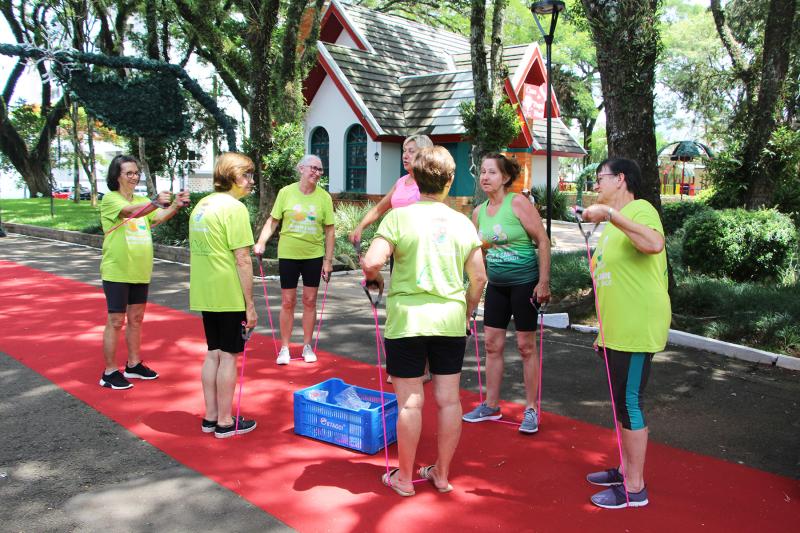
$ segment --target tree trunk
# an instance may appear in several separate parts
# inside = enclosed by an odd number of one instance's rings
[[[761,77],[757,101],[743,151],[746,176],[748,183],[746,204],[749,209],[755,209],[771,204],[774,188],[774,184],[763,160],[768,158],[762,153],[776,127],[776,114],[781,98],[789,67],[790,47],[784,43],[791,42],[793,27],[797,6],[796,0],[771,0],[765,28],[762,58]]]
[[[74,153],[73,156],[73,203],[80,203],[80,163],[82,151],[81,145],[78,133],[78,106],[77,102],[71,102],[72,140]]]
[[[660,211],[661,205],[660,197],[655,134],[654,107],[655,66],[660,48],[657,12],[660,0],[625,0],[612,4],[599,0],[582,0],[597,52],[597,59],[606,114],[608,147],[609,157],[621,157],[636,160],[642,170],[643,188],[643,198],[649,201]]]
[[[157,193],[157,189],[154,176],[151,180],[151,174],[146,153],[146,140],[142,137],[138,137],[138,156],[142,167],[141,170],[144,176],[147,189],[147,195],[151,198],[155,197]]]
[[[251,96],[249,109],[250,123],[251,155],[255,164],[255,176],[259,191],[259,209],[260,217],[266,217],[268,203],[273,199],[275,194],[271,185],[266,179],[263,166],[262,157],[271,150],[273,142],[272,133],[273,129],[270,96],[271,75],[270,50],[272,36],[278,16],[280,4],[278,0],[265,0],[260,6],[260,10],[255,14],[257,23],[251,25],[251,30],[246,36],[252,59],[250,89]]]
[[[89,169],[87,169],[87,174],[90,185],[91,200],[91,204],[93,207],[97,206],[97,165],[95,157],[94,138],[94,118],[87,114],[87,126],[88,158]]]

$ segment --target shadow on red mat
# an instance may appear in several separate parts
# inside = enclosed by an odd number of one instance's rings
[[[417,496],[401,499],[379,481],[385,469],[383,451],[371,457],[293,434],[292,392],[334,376],[360,386],[378,389],[376,368],[322,350],[317,364],[276,367],[271,338],[255,335],[249,344],[242,414],[257,419],[260,427],[246,436],[220,440],[199,431],[203,404],[199,376],[205,348],[200,318],[150,303],[145,320],[143,350],[148,363],[162,375],[157,381],[136,383],[127,391],[111,391],[97,386],[102,368],[101,339],[106,301],[98,288],[0,260],[0,349],[185,465],[213,479],[294,528],[303,531],[505,531],[789,531],[800,521],[800,489],[798,481],[661,445],[651,443],[647,467],[651,505],[637,510],[604,511],[590,505],[587,498],[597,490],[583,481],[586,473],[616,463],[614,431],[545,412],[541,432],[533,436],[520,436],[513,426],[502,424],[466,424],[452,469],[453,493],[441,494],[425,482],[415,485]],[[428,397],[417,464],[435,461],[435,407]],[[461,391],[464,407],[477,403],[477,394]],[[504,413],[520,418],[521,405],[505,404]],[[396,463],[396,447],[389,447],[390,463]]]

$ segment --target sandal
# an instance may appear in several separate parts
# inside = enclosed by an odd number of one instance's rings
[[[435,465],[423,466],[425,467],[420,468],[419,473],[421,477],[430,481],[433,486],[441,493],[447,493],[453,491],[454,487],[449,483],[446,487],[442,488],[436,486],[434,478],[430,471],[437,466]]]
[[[391,483],[391,478],[395,473],[399,472],[399,468],[395,468],[386,473],[384,473],[381,478],[382,483],[393,490],[401,496],[406,497],[414,496],[416,491],[404,491],[399,488],[395,485]]]

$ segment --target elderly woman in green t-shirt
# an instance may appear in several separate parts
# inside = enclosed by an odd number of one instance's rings
[[[266,243],[281,223],[281,228],[278,248],[279,270],[282,299],[280,318],[281,347],[275,363],[279,365],[290,364],[289,344],[293,327],[299,277],[303,277],[303,291],[302,296],[303,358],[306,363],[313,363],[318,359],[310,345],[316,320],[316,303],[321,276],[328,280],[331,273],[335,239],[333,205],[331,195],[318,185],[323,169],[320,158],[315,155],[305,155],[296,166],[300,176],[299,182],[283,187],[279,192],[269,216],[254,247],[254,251],[258,256],[264,253]]]
[[[139,161],[134,157],[126,155],[118,155],[110,163],[107,176],[107,184],[110,192],[104,196],[100,208],[101,222],[104,233],[102,259],[100,268],[107,304],[108,316],[103,335],[103,351],[105,367],[99,382],[101,386],[115,390],[124,390],[132,387],[129,379],[153,380],[159,375],[142,362],[140,351],[141,339],[141,327],[144,316],[153,266],[153,251],[151,227],[164,222],[173,217],[181,207],[189,202],[188,192],[182,191],[173,198],[171,192],[163,191],[152,201],[145,197],[135,195],[135,187],[139,183],[141,174]],[[123,372],[119,371],[116,359],[116,348],[124,325],[126,329],[127,359]]]
[[[459,397],[459,383],[465,348],[467,320],[479,302],[486,279],[477,233],[469,219],[443,203],[454,178],[455,162],[444,147],[421,148],[413,163],[413,174],[421,192],[418,203],[390,211],[379,226],[376,236],[362,261],[366,281],[382,286],[383,280],[379,270],[393,253],[395,260],[387,306],[385,337],[388,373],[392,375],[399,408],[397,424],[399,466],[383,476],[382,482],[404,497],[415,493],[412,481],[417,445],[421,434],[424,393],[423,378],[427,361],[433,376],[434,396],[438,407],[437,458],[433,464],[420,468],[419,474],[430,481],[439,492],[450,492],[453,488],[449,482],[450,464],[460,437],[462,412]],[[469,288],[465,291],[463,282],[465,272],[469,279]]]
[[[597,202],[582,211],[582,220],[590,222],[607,222],[592,257],[592,270],[596,285],[598,304],[598,317],[602,322],[603,334],[594,344],[607,355],[607,363],[618,423],[621,427],[622,465],[587,475],[587,482],[609,488],[591,496],[591,503],[609,509],[646,506],[649,502],[644,476],[644,467],[648,435],[643,409],[643,395],[650,371],[653,354],[665,349],[671,318],[671,306],[668,291],[667,264],[663,227],[657,210],[644,197],[644,188],[640,168],[636,162],[628,159],[608,159],[598,165],[595,189],[598,193]]]

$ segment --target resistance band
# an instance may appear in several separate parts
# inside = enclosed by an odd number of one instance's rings
[[[585,231],[582,225],[582,218],[583,208],[576,206],[574,210],[578,223],[579,230],[584,238],[586,245],[588,265],[593,288],[595,308],[598,320],[598,327],[602,344],[608,384],[612,407],[612,411],[619,455],[620,463],[620,472],[623,477],[623,487],[625,491],[626,499],[626,506],[630,505],[626,476],[623,461],[623,456],[619,424],[616,415],[616,409],[607,354],[607,350],[605,345],[604,332],[601,316],[596,282],[594,270],[592,263],[591,251],[589,240],[591,236],[597,228],[599,224],[597,222],[591,230]]]

